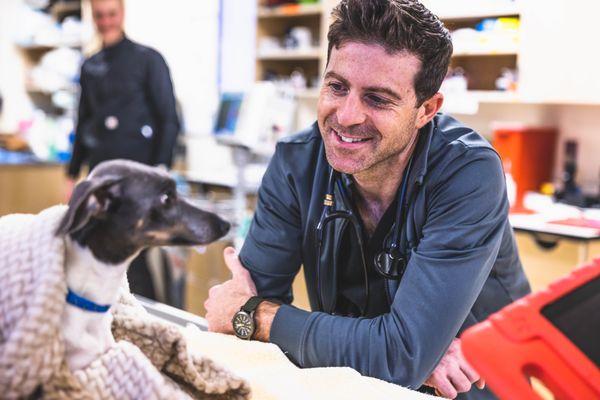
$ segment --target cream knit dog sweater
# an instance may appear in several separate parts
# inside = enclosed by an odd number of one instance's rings
[[[191,398],[214,399],[246,399],[249,395],[248,385],[208,359],[188,352],[185,339],[177,328],[152,317],[140,306],[126,287],[122,288],[119,301],[109,309],[114,318],[112,328],[116,344],[84,369],[72,372],[66,367],[60,323],[65,303],[66,289],[64,265],[65,248],[63,239],[55,236],[54,232],[67,208],[63,206],[55,206],[36,215],[12,215],[0,218],[0,397],[10,399],[27,397],[41,387],[44,398],[57,399],[187,399]]]

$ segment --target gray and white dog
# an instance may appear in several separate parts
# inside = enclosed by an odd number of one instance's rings
[[[209,244],[227,233],[231,225],[216,215],[199,209],[178,196],[174,180],[162,169],[150,167],[131,161],[115,160],[99,164],[91,173],[87,179],[76,186],[69,202],[69,207],[55,234],[66,237],[66,275],[68,290],[67,304],[63,317],[63,334],[66,346],[66,359],[71,371],[83,368],[107,350],[114,342],[111,330],[112,315],[106,311],[116,301],[130,263],[143,249],[154,246],[193,246]]]

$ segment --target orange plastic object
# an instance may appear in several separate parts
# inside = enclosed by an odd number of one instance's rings
[[[294,15],[298,14],[300,9],[300,5],[298,4],[287,4],[279,6],[279,9],[278,9],[281,14],[290,15]]]
[[[493,133],[493,145],[501,157],[505,171],[511,173],[516,185],[516,201],[511,210],[514,213],[524,212],[523,201],[524,196],[527,191],[538,191],[543,183],[551,180],[556,146],[557,132],[554,128],[543,128],[523,126],[497,126]]]
[[[534,377],[542,381],[557,399],[582,400],[600,399],[600,372],[598,346],[600,331],[594,332],[595,328],[590,331],[590,326],[599,321],[600,308],[595,304],[599,301],[597,287],[600,283],[600,258],[595,263],[576,270],[566,277],[551,284],[546,290],[526,296],[492,315],[485,321],[467,329],[461,337],[463,350],[467,359],[481,375],[493,392],[502,399],[520,400],[541,399],[530,386],[529,377]],[[568,329],[578,329],[592,339],[587,341],[586,350],[595,360],[590,359],[582,349],[581,336],[571,341],[564,332],[564,320],[558,325],[548,317],[548,311],[551,307],[553,312],[558,308],[565,316],[570,310],[564,302],[582,294],[584,290],[589,295],[585,310],[593,309],[592,313],[587,312],[584,317],[578,316],[574,321],[569,319]],[[592,318],[596,322],[588,322]]]

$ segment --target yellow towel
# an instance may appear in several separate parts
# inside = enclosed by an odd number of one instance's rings
[[[212,359],[249,383],[251,387],[251,399],[258,400],[354,399],[385,400],[391,399],[430,400],[436,398],[377,379],[363,376],[353,369],[345,367],[300,369],[291,362],[275,344],[241,340],[233,336],[200,331],[195,327],[190,326],[183,331],[190,351]]]

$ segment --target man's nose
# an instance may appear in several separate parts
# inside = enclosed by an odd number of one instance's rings
[[[366,119],[366,115],[363,109],[363,106],[358,95],[350,93],[348,95],[342,98],[336,113],[337,121],[341,126],[347,127],[364,123]]]

